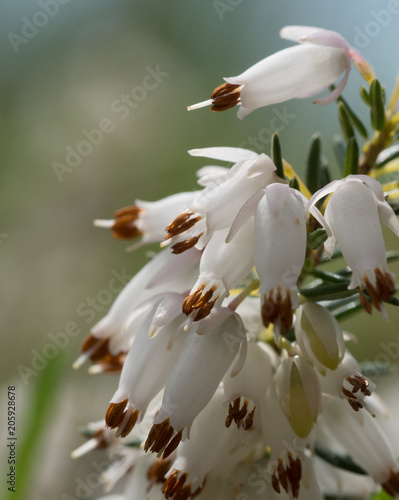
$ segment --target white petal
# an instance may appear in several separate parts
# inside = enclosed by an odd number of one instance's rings
[[[209,158],[224,161],[231,162],[235,163],[247,160],[255,160],[258,156],[258,154],[250,150],[245,149],[241,148],[229,147],[210,147],[208,148],[202,148],[189,150],[188,153],[192,156]]]

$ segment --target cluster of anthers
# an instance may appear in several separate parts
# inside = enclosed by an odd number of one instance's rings
[[[89,427],[91,439],[73,454],[78,456],[96,447],[109,448],[116,463],[102,475],[107,490],[123,475],[128,476],[124,493],[104,498],[174,499],[322,499],[324,494],[339,492],[364,498],[379,484],[391,495],[399,495],[399,468],[380,424],[385,418],[383,406],[373,393],[375,386],[344,346],[350,335],[343,332],[333,312],[333,299],[322,305],[302,292],[305,262],[312,261],[315,266],[333,254],[336,243],[352,274],[342,273],[347,295],[352,293],[369,313],[373,306],[385,315],[384,302],[390,301],[396,289],[388,265],[380,221],[399,236],[399,222],[378,181],[367,175],[352,175],[329,183],[312,195],[286,180],[269,156],[241,148],[220,147],[190,150],[190,155],[213,159],[211,165],[198,170],[198,191],[179,193],[155,202],[136,201],[136,205],[118,210],[113,220],[97,220],[96,225],[110,228],[117,239],[142,238],[134,247],[158,241],[162,248],[122,290],[106,316],[93,327],[75,367],[90,359],[92,372],[120,372],[119,384],[102,421]],[[345,71],[344,77],[331,95],[316,101],[323,104],[337,98],[345,85],[352,60],[365,78],[370,80],[371,68],[338,34],[312,27],[284,27],[281,36],[301,43],[273,55],[217,88],[208,102],[216,112],[238,105],[240,118],[259,106],[316,93],[332,84]],[[317,226],[324,229],[324,244],[315,250],[308,246],[308,234]],[[352,465],[344,472],[334,466],[339,462]],[[224,161],[232,166],[213,166],[214,160]]]

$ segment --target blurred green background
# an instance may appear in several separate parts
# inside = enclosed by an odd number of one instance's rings
[[[332,136],[339,132],[335,105],[314,107],[309,100],[292,101],[256,111],[240,122],[233,110],[217,115],[206,109],[188,113],[185,106],[208,98],[211,91],[227,76],[234,76],[264,57],[290,44],[278,37],[279,28],[291,24],[312,25],[339,31],[350,43],[360,49],[390,93],[398,70],[398,43],[399,9],[392,1],[351,0],[267,1],[263,0],[171,1],[149,0],[145,2],[90,0],[26,1],[2,0],[0,22],[2,41],[0,83],[3,105],[1,115],[1,207],[0,248],[2,267],[2,342],[0,372],[2,384],[2,431],[5,435],[6,386],[16,385],[18,412],[19,493],[12,498],[39,499],[79,498],[77,488],[93,470],[93,460],[103,460],[99,454],[73,462],[68,454],[83,441],[77,429],[87,422],[101,419],[117,383],[116,376],[88,377],[85,368],[75,373],[70,367],[92,325],[106,313],[112,301],[104,298],[91,319],[79,314],[79,306],[106,289],[113,272],[134,274],[145,261],[146,248],[131,254],[125,252],[125,243],[113,240],[107,232],[91,226],[94,218],[110,218],[115,210],[138,199],[151,200],[195,187],[195,172],[205,161],[187,156],[187,150],[196,147],[244,145],[253,137],[259,145],[252,148],[269,153],[268,124],[276,113],[291,115],[280,132],[284,157],[302,174],[309,138],[317,129],[323,136],[323,151],[336,174],[337,169],[332,151]],[[343,324],[362,341],[352,349],[359,358],[373,360],[384,342],[397,340],[399,312],[388,306],[389,322],[374,312],[371,318],[364,314]],[[67,147],[74,149],[100,122],[109,129],[91,150],[66,171],[60,171],[59,163],[66,165]],[[50,342],[49,335],[64,332],[70,322],[76,323],[76,335],[55,353],[53,362],[43,361],[44,370],[30,371]],[[359,98],[360,77],[354,69],[344,95],[361,117],[367,120],[367,110]],[[144,94],[137,89],[156,71],[158,80]],[[134,109],[121,109],[122,96],[134,92]],[[101,488],[92,488],[91,498],[101,497]],[[388,248],[398,248],[397,240],[388,238]],[[0,460],[7,454],[3,438]],[[22,459],[34,467],[26,470]],[[399,277],[399,266],[391,266]]]

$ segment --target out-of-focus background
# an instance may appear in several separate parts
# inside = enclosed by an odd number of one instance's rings
[[[121,285],[145,263],[147,248],[128,254],[124,243],[113,240],[107,231],[93,228],[93,218],[110,218],[115,210],[137,199],[154,200],[178,191],[195,188],[195,170],[205,163],[187,154],[188,148],[243,145],[269,154],[272,118],[278,116],[284,157],[302,174],[309,139],[317,129],[323,136],[323,152],[337,174],[337,169],[331,145],[333,135],[339,133],[336,105],[313,106],[308,98],[260,109],[241,121],[235,117],[236,110],[215,114],[206,109],[188,113],[185,106],[208,98],[211,91],[222,82],[222,77],[235,75],[266,56],[291,44],[279,38],[279,28],[289,24],[313,25],[338,31],[370,61],[389,95],[398,71],[399,8],[396,1],[346,0],[267,1],[255,0],[165,1],[149,0],[145,2],[90,0],[3,0],[1,7],[1,59],[0,86],[2,95],[0,191],[1,195],[0,254],[2,265],[1,309],[2,341],[0,370],[1,384],[1,462],[7,457],[5,441],[7,386],[14,385],[17,393],[17,451],[19,462],[16,499],[33,500],[96,498],[103,494],[98,482],[86,488],[89,476],[104,459],[99,453],[73,462],[68,454],[83,441],[77,430],[87,422],[101,419],[117,383],[117,376],[87,376],[86,366],[76,372],[70,367],[91,327],[106,313],[116,295],[108,288],[112,276],[119,276]],[[396,361],[399,312],[388,306],[390,319],[386,321],[377,313],[345,322],[344,327],[359,337],[360,343],[352,348],[359,358],[372,361],[391,346],[390,359]],[[360,77],[354,69],[344,95],[361,117],[368,121],[367,110],[359,97]],[[398,248],[398,240],[387,238],[388,248]],[[399,276],[399,266],[391,268]]]

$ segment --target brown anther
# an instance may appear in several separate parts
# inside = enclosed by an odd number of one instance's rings
[[[190,238],[181,242],[176,243],[171,247],[172,249],[172,253],[175,254],[180,254],[196,245],[199,239],[203,234],[202,232],[200,235]]]
[[[273,294],[274,290],[271,290],[268,297],[264,295],[261,311],[263,323],[266,328],[272,323],[274,324],[278,324],[282,333],[287,332],[291,329],[293,320],[292,313],[292,306],[290,294],[290,290],[287,290],[286,298],[282,298],[281,289],[278,285],[277,292],[274,297]]]
[[[388,480],[381,484],[382,488],[390,495],[395,498],[399,495],[399,471],[391,469],[390,472],[390,476]]]
[[[89,352],[90,359],[94,362],[102,360],[105,357],[110,354],[109,349],[109,338],[98,338],[91,334],[85,339],[85,340],[80,350],[84,353]]]
[[[170,441],[168,445],[167,445],[163,454],[164,459],[170,456],[175,450],[178,446],[182,438],[182,430],[180,430]]]
[[[274,473],[271,478],[271,483],[273,488],[276,492],[280,494],[281,490],[280,488],[280,484],[276,474]]]
[[[124,423],[122,432],[120,433],[120,437],[125,437],[131,432],[135,425],[137,421],[139,415],[139,411],[135,410],[133,410],[130,414],[128,418],[127,422]]]
[[[187,296],[183,302],[182,308],[183,314],[189,315],[195,311],[197,311],[195,316],[194,321],[198,321],[209,315],[215,303],[219,299],[219,295],[212,301],[210,300],[213,296],[217,286],[213,286],[203,294],[205,286],[204,284],[199,287],[191,294]]]
[[[190,483],[186,484],[187,478],[187,473],[182,473],[178,470],[174,470],[167,478],[162,491],[166,499],[170,498],[174,500],[187,500],[190,498],[194,498],[199,495],[203,487],[203,485],[199,487],[194,491],[192,493],[192,484]]]
[[[154,463],[150,466],[147,472],[147,478],[151,484],[159,483],[163,484],[166,480],[165,476],[172,464],[172,460],[156,459]]]
[[[357,400],[356,396],[351,392],[347,389],[346,388],[342,388],[342,391],[343,393],[347,398]]]
[[[371,392],[368,387],[369,387],[369,380],[362,376],[357,374],[354,374],[354,375],[346,377],[346,380],[353,386],[352,393],[353,394],[357,393],[359,390],[366,396],[371,396]]]
[[[136,226],[135,222],[137,221],[142,210],[135,206],[129,206],[121,209],[115,212],[114,217],[114,223],[111,229],[115,238],[120,239],[130,239],[139,237],[143,234]]]
[[[167,236],[165,238],[166,240],[174,236],[176,236],[186,231],[195,225],[198,221],[202,219],[202,217],[198,215],[197,217],[192,217],[195,213],[188,211],[181,214],[174,219],[174,221],[166,227]]]
[[[112,429],[120,426],[124,418],[125,414],[125,410],[128,404],[128,398],[118,403],[110,403],[106,413],[105,418],[106,426]]]
[[[254,417],[256,406],[255,406],[252,411],[248,414],[245,420],[244,426],[244,430],[248,430],[252,428],[254,419]]]
[[[104,429],[99,429],[91,435],[91,439],[96,439],[97,441],[97,449],[102,449],[107,448],[109,443],[108,442],[105,438],[104,435]]]
[[[295,460],[289,451],[287,455],[288,460],[288,464],[286,467],[282,458],[278,458],[276,469],[271,477],[272,487],[276,492],[280,493],[280,486],[282,486],[285,491],[294,498],[297,498],[299,494],[300,484],[302,476],[302,465],[298,456]]]
[[[365,287],[370,297],[375,308],[380,311],[382,310],[382,301],[389,301],[392,296],[395,292],[395,287],[393,279],[391,275],[380,269],[376,268],[374,271],[376,280],[376,288],[371,284],[367,276],[364,279]],[[362,291],[361,293],[361,298],[360,298],[362,306],[369,312],[365,307],[362,300]],[[368,307],[371,308],[371,305]]]
[[[214,306],[216,301],[219,297],[219,295],[215,300],[208,302],[205,306],[198,310],[198,311],[194,319],[195,322],[202,320],[204,318],[209,315],[211,311]]]
[[[127,356],[127,353],[121,353],[114,356],[109,354],[99,361],[101,368],[103,373],[119,373],[122,369]]]
[[[212,91],[211,97],[212,101],[212,105],[210,109],[213,111],[223,111],[235,106],[240,102],[240,92],[238,89],[242,86],[234,84],[224,83]]]

